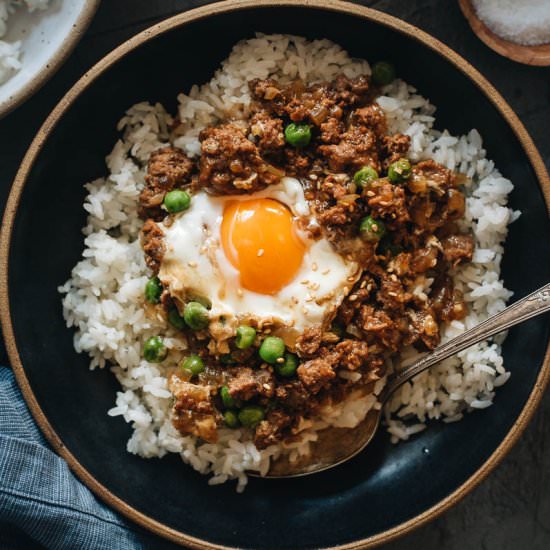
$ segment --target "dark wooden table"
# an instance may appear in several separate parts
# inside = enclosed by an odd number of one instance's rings
[[[448,513],[406,537],[386,546],[391,549],[421,548],[425,550],[481,549],[486,550],[547,550],[550,546],[550,392],[543,400],[539,409],[520,441],[497,469],[484,483]],[[177,12],[208,3],[204,1],[184,0],[104,0],[89,30],[68,61],[44,88],[25,104],[0,122],[0,206],[2,210],[18,165],[33,136],[51,109],[74,82],[79,77],[98,60],[126,39],[150,25]],[[550,69],[529,67],[517,64],[499,56],[484,46],[473,34],[461,14],[456,0],[372,0],[359,2],[400,17],[434,35],[469,60],[497,87],[515,110],[530,132],[546,163],[550,169]],[[7,364],[5,349],[0,345],[0,362]],[[155,548],[171,546],[159,540]]]

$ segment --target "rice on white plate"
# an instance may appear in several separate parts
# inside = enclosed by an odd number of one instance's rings
[[[211,473],[210,485],[237,478],[237,490],[242,491],[247,483],[247,470],[266,474],[272,458],[288,452],[291,460],[309,453],[310,442],[316,440],[318,430],[328,426],[353,427],[362,420],[371,407],[381,407],[374,396],[351,395],[348,400],[326,411],[317,421],[303,421],[301,441],[279,444],[258,452],[246,431],[221,429],[218,443],[203,443],[193,436],[181,436],[170,420],[171,395],[166,381],[186,346],[165,323],[147,318],[141,304],[144,286],[149,277],[138,236],[142,223],[137,214],[138,197],[142,187],[149,153],[169,142],[169,126],[173,119],[160,104],[139,103],[130,108],[117,126],[122,135],[107,158],[108,176],[85,185],[89,193],[83,206],[88,213],[83,258],[74,268],[70,279],[60,289],[67,326],[77,327],[73,342],[77,351],[91,355],[91,369],[109,366],[122,385],[114,407],[107,412],[111,416],[122,416],[135,430],[127,445],[128,451],[144,457],[160,457],[169,452],[179,453],[184,461],[203,474]],[[501,176],[482,148],[482,140],[476,129],[459,138],[433,129],[435,108],[406,83],[398,79],[384,89],[377,101],[387,115],[391,132],[407,133],[411,138],[410,158],[415,161],[430,158],[469,177],[464,224],[473,232],[476,245],[473,261],[453,271],[455,286],[463,292],[470,311],[465,320],[452,322],[442,330],[444,342],[501,310],[511,295],[500,279],[500,265],[508,224],[518,216],[505,205],[513,183]],[[371,72],[367,61],[350,58],[346,51],[328,40],[309,41],[300,37],[281,35],[261,35],[238,43],[209,83],[178,95],[178,116],[182,123],[182,134],[171,142],[193,156],[200,154],[199,130],[224,119],[244,117],[250,105],[249,79],[274,77],[284,84],[298,77],[307,82],[328,81],[342,73],[350,78]],[[393,397],[385,410],[386,424],[394,442],[425,429],[427,420],[442,419],[446,422],[459,420],[465,412],[491,406],[497,387],[505,383],[511,375],[505,370],[498,341],[475,345],[404,385]],[[141,342],[161,330],[166,334],[172,365],[150,364],[141,357]],[[418,354],[412,348],[401,354],[404,365]],[[427,293],[430,281],[425,288],[417,288],[417,293]],[[382,389],[383,380],[377,384],[376,393]],[[340,376],[354,376],[349,371]]]
[[[45,10],[48,6],[51,0],[0,0],[0,84],[2,84],[17,72],[21,67],[20,54],[21,56],[21,41],[9,42],[1,39],[7,34],[9,18],[18,8],[26,9],[31,13],[37,10]]]

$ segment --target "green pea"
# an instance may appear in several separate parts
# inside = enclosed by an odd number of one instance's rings
[[[188,193],[182,190],[177,189],[167,193],[164,198],[164,205],[167,211],[172,214],[188,209],[191,203],[191,199]]]
[[[149,362],[156,363],[162,362],[166,358],[168,351],[162,340],[159,336],[153,336],[146,340],[143,347],[143,355],[145,359]]]
[[[282,363],[277,362],[274,367],[277,373],[281,376],[286,377],[290,377],[295,375],[298,365],[298,359],[296,355],[291,353],[285,353],[284,358],[284,362]]]
[[[160,299],[163,289],[160,279],[157,277],[151,277],[147,282],[145,286],[145,298],[149,303],[156,304],[160,302]]]
[[[225,424],[230,428],[234,429],[238,427],[240,423],[238,413],[233,410],[226,410],[223,415]]]
[[[222,400],[224,407],[229,408],[233,408],[237,406],[237,401],[231,396],[229,392],[229,388],[226,386],[222,386],[220,390],[220,396]]]
[[[270,364],[275,364],[279,358],[283,357],[285,350],[285,345],[282,339],[277,337],[269,336],[262,343],[259,350],[259,354],[262,360]]]
[[[244,325],[237,327],[235,344],[237,348],[242,349],[247,349],[253,344],[256,337],[256,330],[252,327]]]
[[[210,310],[212,306],[212,303],[210,299],[206,297],[198,295],[192,294],[193,295],[188,295],[188,301],[191,302],[197,302],[202,305],[207,309]]]
[[[201,373],[205,370],[205,366],[203,361],[200,356],[196,355],[195,353],[184,359],[180,365],[183,370],[189,372],[192,376],[196,376]]]
[[[185,322],[191,329],[196,330],[201,330],[207,327],[209,323],[208,310],[203,305],[198,302],[190,302],[185,305],[184,310],[184,315],[183,315]]]
[[[386,85],[391,83],[396,78],[396,74],[395,67],[391,63],[384,61],[379,62],[375,63],[372,69],[372,79],[375,84],[380,85]]]
[[[360,227],[360,233],[363,239],[370,241],[377,241],[381,239],[385,234],[386,230],[384,223],[380,220],[375,219],[370,216],[366,216],[361,222]]]
[[[379,178],[378,172],[370,165],[364,166],[354,174],[353,179],[358,188],[362,190],[363,189],[369,186],[370,183]]]
[[[168,313],[168,320],[171,325],[177,329],[182,330],[186,328],[186,324],[184,319],[179,313],[176,307],[171,307]]]
[[[246,427],[254,427],[265,418],[265,412],[263,408],[259,406],[254,405],[250,405],[241,409],[238,414],[238,418],[241,424]]]
[[[412,172],[412,168],[409,160],[405,158],[402,158],[397,161],[393,163],[389,166],[388,173],[388,179],[393,183],[400,183],[407,180],[411,177]]]
[[[288,144],[298,148],[305,147],[310,143],[311,139],[311,131],[310,127],[306,124],[302,123],[297,124],[295,123],[291,123],[287,125],[284,131],[285,139]]]

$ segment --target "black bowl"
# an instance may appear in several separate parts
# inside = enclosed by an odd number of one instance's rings
[[[505,365],[514,373],[510,382],[498,391],[494,406],[451,425],[435,424],[409,442],[394,447],[382,431],[367,452],[333,471],[302,479],[276,481],[252,479],[244,495],[237,495],[233,484],[214,487],[174,456],[158,460],[143,460],[124,451],[131,429],[119,418],[109,418],[105,412],[112,406],[117,385],[109,371],[89,373],[87,356],[74,353],[71,331],[64,326],[57,286],[63,283],[82,252],[84,183],[105,173],[104,158],[116,140],[115,124],[126,108],[141,100],[159,101],[174,109],[177,92],[208,79],[235,42],[258,31],[292,33],[314,38],[326,37],[340,43],[354,56],[395,61],[398,73],[439,106],[437,125],[459,135],[476,126],[484,137],[489,156],[516,185],[510,204],[524,214],[511,226],[503,268],[505,283],[519,298],[550,280],[549,223],[547,204],[549,180],[542,163],[522,125],[495,90],[461,58],[425,33],[386,15],[347,3],[245,1],[211,6],[177,16],[137,36],[112,53],[81,79],[54,111],[33,142],[15,182],[6,213],[2,238],[2,317],[5,339],[17,377],[34,415],[56,450],[69,461],[72,468],[102,499],[137,522],[169,538],[190,545],[221,545],[262,548],[290,548],[364,544],[388,540],[437,515],[470,490],[494,467],[518,437],[532,413],[548,380],[547,348],[549,317],[539,318],[511,330],[504,346]]]

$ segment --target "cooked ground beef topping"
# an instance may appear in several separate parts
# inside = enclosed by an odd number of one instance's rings
[[[175,398],[173,409],[174,426],[182,433],[191,433],[207,441],[216,441],[218,427],[251,427],[257,448],[265,448],[293,434],[301,418],[312,416],[327,404],[345,398],[351,387],[367,387],[385,375],[385,359],[412,344],[420,350],[431,350],[440,343],[440,324],[465,317],[467,310],[462,296],[454,287],[449,271],[458,263],[471,261],[475,246],[471,235],[462,233],[456,222],[464,216],[465,204],[460,177],[431,159],[411,164],[407,159],[411,139],[406,135],[389,133],[385,114],[375,101],[377,90],[365,75],[352,79],[340,75],[332,82],[307,86],[299,80],[284,86],[272,79],[254,80],[249,84],[253,102],[249,118],[206,128],[200,134],[201,156],[191,161],[182,150],[170,146],[152,153],[140,199],[140,215],[146,220],[142,230],[142,244],[148,266],[157,274],[165,251],[162,231],[157,222],[169,215],[163,205],[165,194],[175,189],[205,190],[213,194],[250,194],[276,183],[286,174],[301,179],[307,200],[319,226],[307,228],[313,238],[326,237],[340,254],[358,263],[363,272],[327,323],[309,328],[299,335],[293,349],[271,360],[261,349],[269,334],[248,330],[247,345],[229,342],[229,353],[222,355],[210,342],[207,329],[197,334],[181,321],[181,330],[187,333],[190,350],[200,359],[194,362],[195,372],[185,372],[172,376],[170,386]],[[175,305],[165,291],[157,298],[158,307],[174,314]]]

